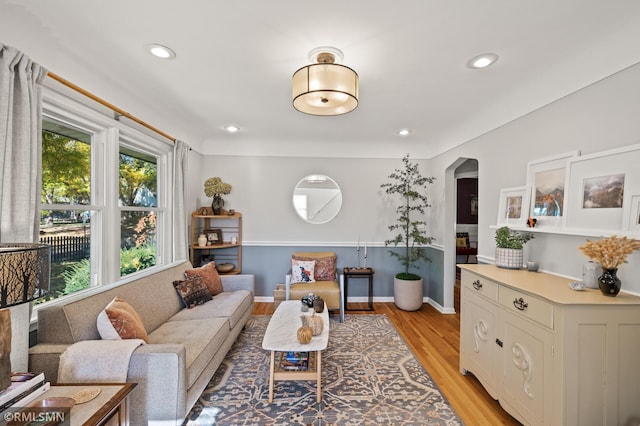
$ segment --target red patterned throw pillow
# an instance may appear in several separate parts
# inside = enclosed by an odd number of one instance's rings
[[[293,256],[293,258],[297,260],[308,261],[315,261],[314,277],[315,281],[336,281],[336,270],[337,256],[333,256],[320,257],[316,258],[299,256]]]
[[[200,276],[196,275],[192,277],[181,281],[174,281],[173,284],[178,294],[187,308],[191,309],[208,301],[212,300],[212,296]]]
[[[141,339],[148,344],[148,337],[141,318],[132,306],[123,299],[119,297],[115,297],[98,316],[97,321],[97,325],[98,331],[102,339],[107,340],[134,339],[136,338]]]
[[[214,296],[222,292],[223,290],[220,276],[215,266],[215,262],[211,262],[199,268],[190,269],[185,271],[185,278],[191,278],[195,276],[199,276],[200,277],[212,296]]]

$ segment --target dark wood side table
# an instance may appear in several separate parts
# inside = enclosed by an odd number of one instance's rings
[[[373,303],[373,277],[374,271],[372,268],[368,268],[344,267],[343,269],[344,279],[344,304],[345,310],[355,310],[372,311],[374,310]],[[349,279],[352,278],[368,278],[368,309],[348,309],[348,293]]]
[[[97,387],[101,388],[101,392],[94,399],[82,404],[77,404],[72,407],[70,414],[70,426],[129,426],[129,395],[137,383],[96,383],[98,384],[89,383],[85,384],[52,384],[50,389],[42,395],[39,399],[43,399],[51,397],[70,397],[80,391],[89,388]]]

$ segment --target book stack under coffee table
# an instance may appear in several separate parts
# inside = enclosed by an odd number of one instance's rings
[[[269,402],[273,401],[275,381],[290,380],[315,380],[317,384],[317,402],[322,401],[321,374],[321,351],[327,348],[330,327],[328,311],[326,305],[324,311],[318,314],[324,322],[323,330],[321,334],[312,337],[311,341],[305,344],[298,342],[297,331],[302,325],[301,315],[312,316],[313,308],[306,312],[302,312],[302,302],[290,300],[281,302],[272,316],[265,332],[262,345],[263,349],[271,351],[269,393]]]

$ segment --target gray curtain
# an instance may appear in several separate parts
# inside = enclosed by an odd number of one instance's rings
[[[39,234],[39,204],[41,183],[38,176],[41,168],[41,130],[42,84],[47,74],[47,70],[16,49],[0,43],[0,231],[0,242],[6,243],[25,242],[36,242]]]
[[[173,261],[182,260],[187,259],[187,249],[188,245],[187,230],[186,205],[185,197],[186,173],[188,160],[189,146],[182,141],[176,140],[174,144],[173,157],[173,218],[172,228],[173,240]]]

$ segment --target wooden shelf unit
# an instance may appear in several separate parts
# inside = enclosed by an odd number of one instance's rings
[[[226,263],[233,263],[234,269],[229,272],[220,272],[220,274],[229,275],[242,273],[242,213],[236,212],[232,215],[225,214],[221,215],[201,215],[196,212],[192,213],[191,228],[191,235],[189,247],[190,251],[190,261],[194,267],[201,266],[201,261],[202,257],[209,256],[216,262],[216,266]],[[212,244],[204,246],[198,246],[198,236],[208,230],[214,229],[220,229],[222,232],[222,242],[219,244]],[[232,243],[231,240],[235,235],[237,243]]]

